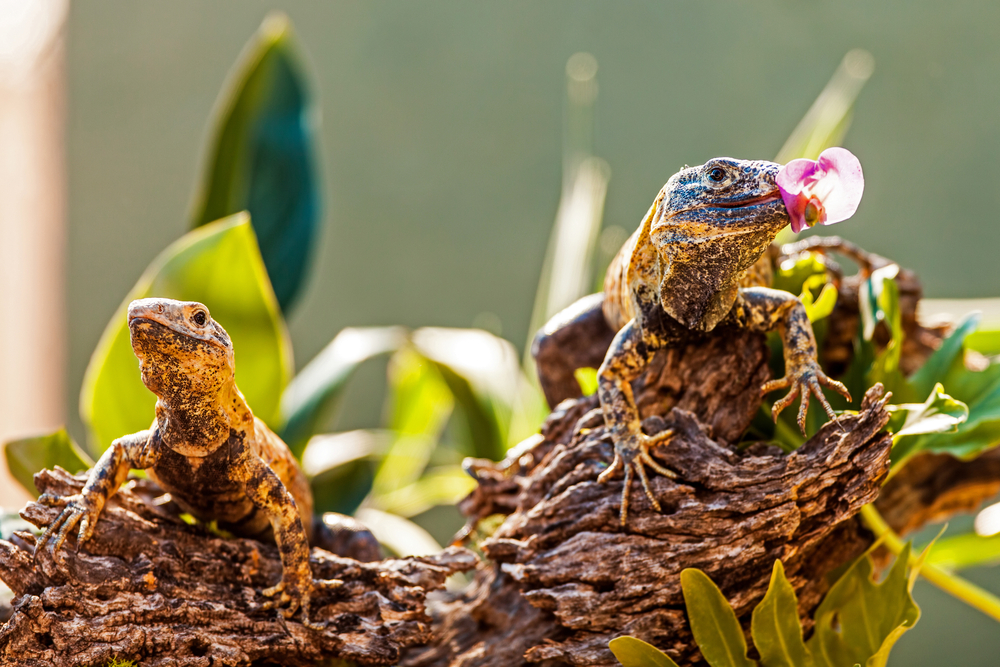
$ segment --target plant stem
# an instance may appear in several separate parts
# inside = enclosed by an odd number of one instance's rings
[[[919,574],[941,589],[1000,622],[1000,598],[968,581],[935,565],[925,563],[920,567]],[[901,554],[905,545],[903,541],[888,525],[871,503],[862,507],[860,512],[863,522],[877,537],[882,539],[885,546],[897,556]],[[918,557],[911,554],[909,564],[913,568],[918,565]]]

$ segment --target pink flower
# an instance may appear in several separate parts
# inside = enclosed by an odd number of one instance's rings
[[[796,159],[783,166],[776,175],[776,182],[790,217],[792,230],[797,233],[808,227],[818,224],[830,225],[850,218],[856,211],[863,195],[864,179],[860,162],[852,153],[843,148],[835,147],[824,150],[816,161],[805,159]]]

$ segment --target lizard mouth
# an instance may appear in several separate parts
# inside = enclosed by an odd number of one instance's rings
[[[780,191],[776,190],[770,193],[751,198],[728,202],[717,202],[705,205],[701,208],[720,208],[725,209],[746,208],[755,207],[762,204],[769,204],[775,202],[781,201]]]

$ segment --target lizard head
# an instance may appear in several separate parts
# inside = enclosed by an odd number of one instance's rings
[[[728,312],[735,298],[739,279],[762,255],[780,230],[789,223],[789,217],[775,181],[780,165],[773,162],[715,158],[700,166],[683,169],[668,180],[655,203],[649,229],[649,239],[659,258],[660,300],[664,308],[672,317],[690,328],[709,330]]]
[[[159,298],[146,298],[130,302],[127,316],[133,353],[139,358],[142,382],[161,399],[183,399],[215,393],[233,381],[235,365],[232,343],[226,331],[212,319],[204,304]]]

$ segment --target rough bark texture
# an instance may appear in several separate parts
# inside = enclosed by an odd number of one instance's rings
[[[313,548],[310,561],[316,578],[344,580],[344,586],[322,593],[313,603],[312,619],[329,622],[323,633],[307,629],[296,618],[284,621],[273,611],[261,611],[261,590],[279,581],[281,566],[276,546],[245,539],[225,539],[181,522],[151,502],[160,493],[150,482],[138,482],[120,491],[104,510],[93,538],[74,554],[75,538],[69,540],[57,562],[44,552],[35,564],[32,559],[34,536],[17,532],[11,542],[0,541],[0,576],[16,594],[13,618],[0,629],[0,665],[75,667],[103,665],[113,657],[141,660],[142,667],[230,665],[313,665],[319,659],[337,657],[372,665],[396,664],[402,647],[426,642],[430,636],[430,620],[424,609],[426,592],[443,586],[446,576],[475,567],[475,556],[465,549],[451,548],[437,556],[362,563]],[[36,474],[36,485],[42,491],[64,496],[78,492],[86,481],[59,469]],[[21,516],[39,527],[54,518],[59,509],[30,503]]]
[[[669,445],[653,450],[660,461],[680,474],[676,481],[656,475],[651,485],[665,511],[656,514],[636,483],[627,528],[619,528],[618,515],[622,481],[602,485],[595,480],[613,456],[612,447],[594,397],[561,407],[558,422],[574,421],[567,431],[549,422],[547,432],[559,434],[559,442],[540,442],[529,455],[539,461],[527,475],[517,478],[516,509],[482,547],[495,565],[481,567],[475,586],[463,599],[444,605],[441,636],[431,648],[411,652],[407,665],[507,665],[552,661],[583,665],[616,665],[606,643],[622,633],[637,636],[667,650],[680,664],[691,664],[698,656],[684,614],[678,574],[686,567],[699,567],[717,582],[740,616],[746,617],[765,592],[774,560],[780,557],[798,593],[803,613],[815,608],[829,586],[825,575],[863,550],[868,541],[852,518],[863,504],[874,500],[888,468],[890,437],[880,432],[888,420],[879,386],[866,395],[861,414],[828,425],[791,456],[761,446],[743,454],[713,440],[692,412],[675,407],[664,417],[650,416],[643,424],[650,435],[669,427],[676,433]]]

